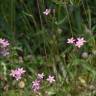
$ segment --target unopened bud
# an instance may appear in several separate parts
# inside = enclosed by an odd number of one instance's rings
[[[25,86],[25,82],[24,81],[20,81],[18,84],[19,88],[23,89]]]

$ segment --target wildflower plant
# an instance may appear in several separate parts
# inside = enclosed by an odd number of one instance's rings
[[[83,36],[82,38],[78,38],[74,39],[73,37],[69,39],[68,39],[67,43],[72,44],[79,48],[83,46],[86,41],[87,40],[84,40]]]
[[[47,79],[45,79],[45,76],[44,73],[41,73],[41,74],[37,74],[37,77],[36,80],[35,80],[32,82],[32,89],[35,94],[42,94],[42,91],[41,90],[42,90],[42,86],[45,86],[46,85],[46,87],[51,84],[53,84],[54,85],[55,79],[54,76],[49,75]],[[46,83],[48,81],[49,84]],[[46,89],[46,91],[49,89]],[[47,84],[47,85],[46,84]],[[45,93],[44,93],[45,94]]]
[[[17,81],[21,79],[23,74],[26,72],[23,68],[18,68],[14,70],[11,70],[10,76],[14,77]]]
[[[45,15],[46,15],[50,14],[51,10],[52,9],[47,9],[42,13]]]
[[[9,44],[8,40],[4,39],[1,38],[0,41],[0,52],[1,56],[7,56],[9,54],[9,50],[8,49],[10,44]]]
[[[0,96],[96,96],[96,86],[95,81],[96,83],[96,15],[96,0],[10,0],[0,0]],[[39,72],[45,72],[43,73],[37,73]]]

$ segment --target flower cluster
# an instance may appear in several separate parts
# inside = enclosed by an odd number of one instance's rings
[[[36,80],[32,82],[32,88],[35,93],[38,93],[41,87],[40,88],[43,78],[44,80],[44,76],[45,76],[43,72],[42,74],[38,74],[37,77],[37,79]],[[46,79],[51,85],[54,81],[55,82],[54,76],[49,75],[47,79]]]
[[[37,93],[40,89],[40,81],[38,80],[36,80],[32,82],[32,88],[35,93]]]
[[[35,93],[36,93],[40,90],[40,86],[42,81],[44,77],[44,73],[40,74],[39,75],[38,73],[37,78],[36,80],[32,82],[32,88]]]
[[[78,37],[79,38],[75,39],[72,37],[73,38],[69,38],[67,41],[67,43],[72,44],[79,48],[83,46],[86,41],[85,41],[83,37],[82,38]]]
[[[0,55],[3,56],[7,56],[9,53],[8,48],[9,44],[8,40],[0,38]]]
[[[11,70],[10,76],[14,77],[17,81],[21,79],[23,74],[26,72],[23,68],[18,68],[14,70]]]

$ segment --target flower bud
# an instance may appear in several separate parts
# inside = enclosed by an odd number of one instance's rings
[[[62,33],[62,29],[58,28],[57,31],[60,35]]]
[[[25,82],[24,81],[20,81],[18,84],[19,88],[23,89],[25,86]]]
[[[87,52],[83,52],[82,54],[82,58],[86,59],[87,57],[88,59],[88,53]]]

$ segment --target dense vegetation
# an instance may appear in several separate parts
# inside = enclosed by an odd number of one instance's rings
[[[0,96],[96,96],[96,0],[0,0]],[[38,87],[37,93],[34,89],[34,81]],[[18,70],[22,69],[22,73],[18,73]],[[71,38],[74,42],[68,42]],[[15,75],[11,74],[15,69]],[[33,80],[37,80],[37,84],[35,81]],[[38,75],[39,77],[40,80],[38,80]],[[50,80],[51,77],[52,83]],[[80,41],[82,38],[82,42]],[[44,74],[44,79],[43,77]]]

